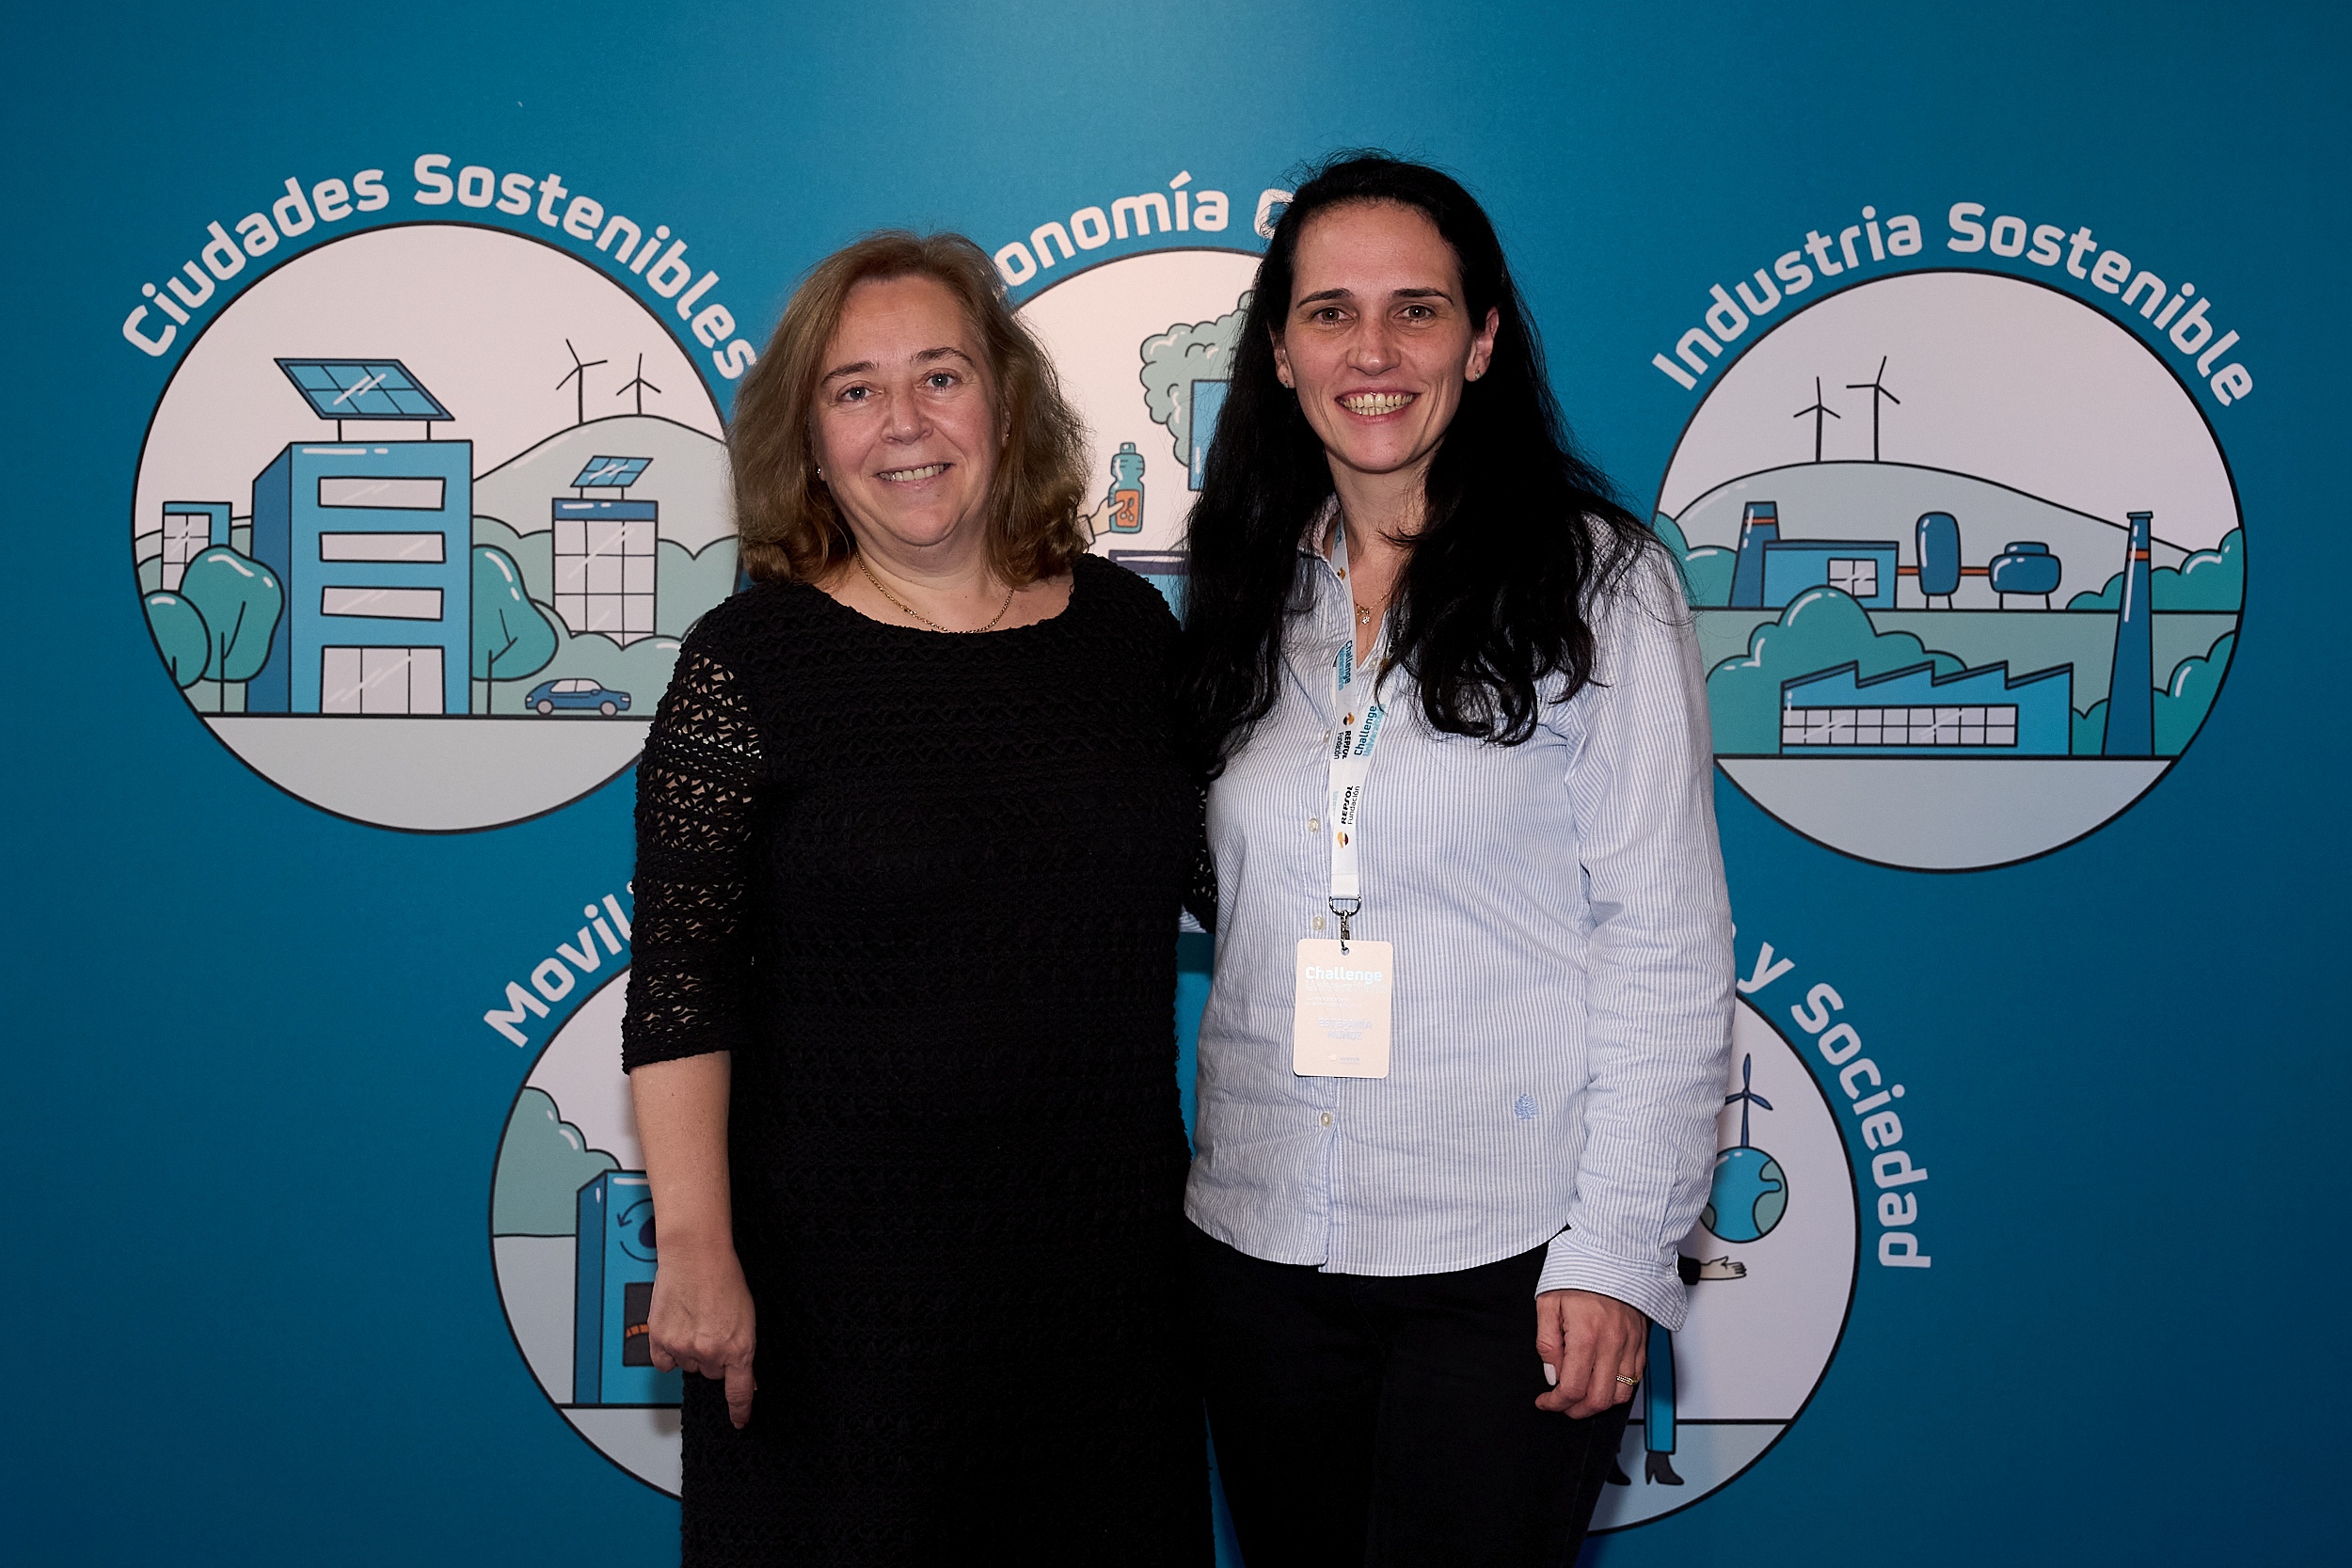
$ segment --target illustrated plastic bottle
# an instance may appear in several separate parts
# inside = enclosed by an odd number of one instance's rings
[[[1110,468],[1114,483],[1109,495],[1112,509],[1110,524],[1111,532],[1127,534],[1139,533],[1142,529],[1143,490],[1141,482],[1146,461],[1132,442],[1123,442],[1111,461]]]

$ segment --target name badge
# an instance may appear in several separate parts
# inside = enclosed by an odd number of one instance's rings
[[[1351,941],[1343,954],[1340,941],[1309,939],[1297,942],[1294,1038],[1295,1075],[1385,1078],[1389,1073],[1393,978],[1391,944],[1388,942]]]

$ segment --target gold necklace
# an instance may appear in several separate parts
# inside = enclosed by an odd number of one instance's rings
[[[1351,597],[1359,627],[1372,624],[1377,613],[1385,611],[1386,607],[1394,594],[1394,584],[1392,580],[1390,591],[1370,606],[1360,599],[1355,599],[1351,590]],[[1341,576],[1344,578],[1348,574],[1342,571]]]
[[[963,631],[944,626],[895,595],[868,567],[860,554],[851,558],[872,586],[898,610],[930,629],[953,635],[967,635],[993,631],[1009,611],[1016,589],[1009,586],[1005,599],[995,615],[982,626]]]

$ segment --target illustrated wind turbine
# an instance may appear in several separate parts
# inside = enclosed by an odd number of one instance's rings
[[[662,389],[643,377],[643,354],[637,356],[635,376],[615,393],[616,397],[628,395],[632,389],[636,391],[635,412],[642,417],[643,411],[643,392],[648,389],[660,394]]]
[[[1724,1098],[1724,1105],[1739,1103],[1741,1107],[1741,1118],[1740,1147],[1750,1148],[1749,1130],[1750,1102],[1770,1112],[1774,1109],[1770,1101],[1752,1090],[1752,1053],[1742,1055],[1742,1089]]]
[[[1883,380],[1888,358],[1883,356],[1881,364],[1871,383],[1858,384],[1848,384],[1848,389],[1867,389],[1872,392],[1873,462],[1880,460],[1880,398],[1883,398],[1899,405],[1901,400],[1883,387]]]
[[[585,370],[606,364],[607,360],[581,361],[569,340],[565,338],[564,342],[575,367],[558,381],[557,388],[567,383],[576,383],[576,424],[584,424],[584,402]]]
[[[1815,377],[1816,398],[1814,404],[1799,410],[1791,417],[1802,418],[1811,414],[1815,419],[1815,463],[1822,460],[1823,416],[1833,419],[1843,419],[1836,411],[1827,407],[1824,401],[1820,377]]]

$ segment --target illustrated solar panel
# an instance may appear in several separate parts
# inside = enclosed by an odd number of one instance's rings
[[[449,420],[453,417],[398,359],[310,359],[278,357],[276,362],[323,420]]]
[[[652,458],[596,455],[591,458],[572,483],[574,488],[628,488],[640,478],[651,462]]]

